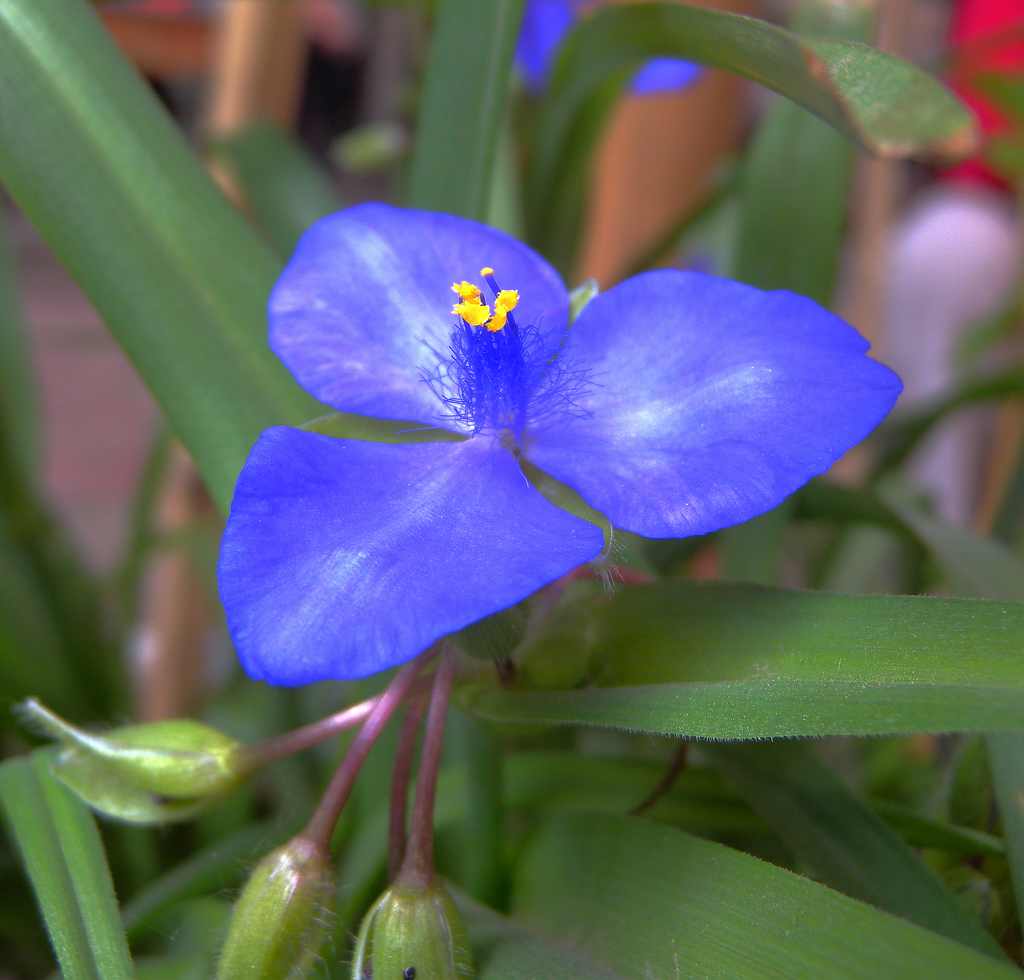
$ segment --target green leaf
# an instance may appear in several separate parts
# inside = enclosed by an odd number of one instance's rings
[[[522,13],[522,0],[440,0],[419,116],[407,198],[412,206],[486,220],[491,198],[491,177],[505,113],[514,50]]]
[[[66,660],[60,634],[46,599],[46,593],[31,564],[10,539],[4,526],[0,522],[0,578],[3,582],[0,598],[0,709],[4,713],[0,725],[11,722],[10,702],[35,693],[66,711],[72,712],[83,708],[82,691]]]
[[[417,422],[401,422],[362,416],[350,413],[333,412],[304,422],[300,427],[306,430],[333,437],[387,443],[414,443],[434,441],[462,441],[467,437],[445,429],[430,427]]]
[[[1024,372],[1018,367],[1009,370],[967,379],[949,391],[938,395],[928,403],[909,412],[900,414],[880,430],[879,436],[882,449],[874,468],[876,476],[900,466],[934,428],[960,409],[968,406],[1000,401],[1024,394]]]
[[[799,743],[777,743],[773,744],[708,746],[710,757],[794,853],[823,882],[843,892],[999,959],[1004,955],[997,942],[959,904],[942,882],[886,824],[820,761],[809,746]]]
[[[933,518],[896,486],[885,486],[879,492],[879,497],[915,534],[941,565],[954,591],[960,595],[1024,602],[1024,562],[1000,542],[979,536],[970,530]]]
[[[755,138],[741,172],[738,235],[732,277],[764,289],[785,289],[805,295],[826,306],[831,303],[838,272],[847,208],[847,197],[853,166],[855,148],[841,133],[787,99],[777,99],[758,124]],[[868,41],[872,35],[869,8],[858,4],[828,5],[804,0],[794,26],[798,31],[850,41]]]
[[[944,822],[923,815],[915,808],[885,800],[872,800],[871,805],[873,810],[912,847],[930,848],[957,855],[972,856],[1005,857],[1007,847],[999,837],[972,828]]]
[[[500,899],[503,883],[504,801],[503,792],[505,756],[501,742],[491,728],[458,711],[451,711],[449,717],[446,738],[446,756],[454,765],[461,765],[467,777],[462,782],[464,797],[458,829],[461,844],[453,856],[457,867],[446,872],[462,882],[468,891],[482,901],[495,905]]]
[[[1013,734],[990,734],[986,740],[995,791],[1006,840],[1019,920],[1024,930],[1024,736]]]
[[[583,950],[575,950],[538,929],[501,915],[460,892],[455,892],[455,899],[470,933],[474,951],[480,965],[477,974],[481,980],[519,980],[528,976],[532,980],[563,980],[567,977],[585,977],[589,980],[617,980],[621,975],[595,963]]]
[[[226,510],[237,473],[251,444],[264,427],[314,417],[316,409],[270,352],[265,341],[265,302],[279,263],[212,184],[161,107],[85,4],[6,0],[0,7],[0,179],[91,299],[161,405],[172,428],[193,455],[217,503]]]
[[[63,975],[72,980],[129,980],[134,974],[100,837],[89,811],[51,776],[49,753],[37,752],[32,757],[12,760],[0,766],[0,803],[34,888]]]
[[[236,884],[244,878],[252,864],[271,849],[287,840],[299,827],[288,821],[269,821],[244,827],[233,834],[195,853],[149,884],[125,905],[123,912],[125,928],[133,939],[157,928],[163,919],[185,900],[219,892]]]
[[[631,977],[700,978],[821,977],[874,979],[879,977],[924,976],[957,980],[961,978],[1020,977],[1017,971],[964,946],[740,852],[646,821],[601,814],[556,815],[537,835],[519,863],[512,903],[515,918],[580,951],[620,975]]]
[[[576,27],[564,44],[541,112],[529,183],[530,233],[564,261],[579,211],[581,176],[614,98],[632,71],[650,56],[679,56],[742,74],[792,99],[871,151],[885,156],[957,158],[971,151],[977,140],[971,114],[936,80],[904,62],[855,42],[803,38],[763,21],[687,5],[652,3],[636,7],[602,10]]]
[[[547,655],[575,657],[579,648],[590,653],[593,688],[539,693],[468,686],[460,693],[468,709],[493,721],[591,725],[689,737],[740,739],[806,735],[1015,730],[1024,729],[1024,660],[1019,656],[1024,630],[1024,604],[924,597],[850,596],[795,592],[721,583],[698,584],[674,581],[626,589],[585,613],[585,623],[573,633],[560,629],[557,615],[534,643],[541,657],[547,637],[557,638]]]
[[[30,355],[28,337],[16,286],[17,275],[12,244],[8,233],[6,213],[0,208],[0,424],[7,433],[5,440],[17,462],[30,480],[35,477],[40,448],[35,375]],[[5,460],[3,465],[11,465]]]
[[[278,127],[268,122],[259,122],[214,143],[210,149],[228,164],[242,193],[246,206],[280,256],[289,257],[301,233],[318,219],[341,208],[341,201],[331,179],[305,150]]]

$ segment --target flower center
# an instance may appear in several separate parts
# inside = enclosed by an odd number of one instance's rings
[[[528,409],[548,370],[550,357],[544,354],[537,332],[532,325],[519,323],[513,313],[520,301],[518,290],[500,288],[492,268],[485,267],[479,271],[492,296],[491,303],[485,303],[482,289],[474,283],[463,280],[452,284],[451,288],[458,300],[450,310],[456,319],[450,335],[447,355],[437,352],[438,366],[433,370],[422,377],[444,406],[446,419],[471,428],[474,432],[507,430],[518,437],[527,421]]]
[[[495,333],[503,331],[507,323],[512,329],[517,329],[512,313],[519,301],[519,294],[517,290],[500,289],[494,277],[494,270],[490,267],[485,267],[479,271],[494,293],[493,309],[481,301],[482,291],[478,286],[465,280],[452,284],[451,289],[461,300],[452,307],[452,313],[460,318],[466,326],[475,327],[484,326],[488,332]]]
[[[518,443],[527,425],[539,425],[556,416],[581,414],[577,400],[590,383],[584,375],[566,369],[559,360],[559,349],[565,336],[549,330],[542,332],[535,324],[518,321],[513,312],[520,305],[519,291],[499,287],[493,268],[485,267],[479,271],[491,294],[491,303],[485,303],[482,288],[464,279],[450,286],[458,299],[451,310],[455,320],[446,353],[435,351],[437,367],[423,372],[422,378],[444,407],[443,418],[477,432],[509,433]]]

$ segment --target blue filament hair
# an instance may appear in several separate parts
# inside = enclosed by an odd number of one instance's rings
[[[504,327],[495,331],[471,325],[459,316],[451,333],[447,355],[436,352],[438,364],[434,370],[423,372],[423,379],[444,406],[442,418],[479,432],[508,430],[518,439],[528,426],[539,424],[559,414],[585,415],[577,400],[589,384],[585,376],[564,369],[558,358],[562,337],[556,346],[545,340],[535,324],[519,324],[510,310]],[[501,290],[491,270],[487,269],[484,278],[496,299]]]

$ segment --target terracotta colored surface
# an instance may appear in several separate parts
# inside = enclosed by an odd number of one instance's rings
[[[595,277],[605,289],[623,275],[631,262],[641,255],[706,194],[717,169],[738,140],[745,122],[745,83],[739,77],[711,69],[696,84],[680,92],[623,98],[615,111],[600,150],[594,176],[594,188],[580,263],[580,278]],[[700,5],[746,13],[751,12],[745,0],[719,0]]]

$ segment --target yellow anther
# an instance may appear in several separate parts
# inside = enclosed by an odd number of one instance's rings
[[[507,311],[499,310],[494,313],[492,318],[486,323],[486,327],[489,332],[495,333],[500,331],[505,327],[507,318]]]
[[[466,280],[458,283],[452,283],[451,290],[459,296],[463,300],[478,300],[481,294],[480,288]]]
[[[486,266],[480,270],[480,275],[486,277],[494,275],[494,270],[492,267]]]
[[[517,290],[502,289],[497,295],[494,302],[494,307],[496,312],[506,313],[510,312],[516,308],[519,302],[519,294]]]
[[[474,300],[466,300],[466,301],[453,305],[452,312],[461,317],[464,321],[472,326],[480,326],[487,322],[491,312],[489,307]]]

